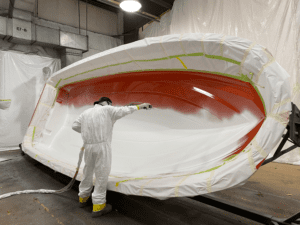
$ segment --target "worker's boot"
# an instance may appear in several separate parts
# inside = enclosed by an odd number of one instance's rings
[[[87,197],[83,198],[79,197],[79,207],[82,208],[89,205],[93,205],[92,204],[91,198]]]
[[[94,205],[93,208],[92,216],[93,218],[98,217],[99,217],[108,213],[112,211],[112,206],[109,204],[103,204],[101,205]],[[95,211],[98,209],[100,209],[99,211]],[[104,206],[104,207],[102,210],[101,208]]]

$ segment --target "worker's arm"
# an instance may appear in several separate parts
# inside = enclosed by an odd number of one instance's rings
[[[73,123],[72,128],[73,130],[79,133],[81,133],[81,127],[82,117],[82,113]]]
[[[121,118],[134,112],[138,110],[140,110],[146,107],[147,108],[149,108],[150,104],[146,103],[143,103],[143,104],[135,106],[119,107],[111,107],[112,113],[112,119],[115,121]]]

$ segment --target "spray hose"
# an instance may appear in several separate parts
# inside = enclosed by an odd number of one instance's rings
[[[11,196],[22,194],[42,193],[46,194],[50,194],[57,193],[59,194],[70,190],[75,182],[76,176],[77,178],[78,173],[82,160],[84,151],[84,147],[82,147],[80,152],[79,155],[79,160],[77,165],[76,172],[74,176],[68,185],[63,188],[59,190],[51,190],[43,189],[33,190],[29,190],[13,192],[1,195],[0,196],[0,200]]]
[[[26,194],[41,193],[48,194],[59,193],[57,194],[63,193],[70,190],[75,182],[76,178],[78,174],[79,170],[82,160],[84,151],[84,147],[82,147],[80,152],[79,154],[79,158],[77,166],[75,175],[74,176],[68,185],[63,188],[59,190],[50,190],[44,189],[32,190],[28,190],[13,192],[0,195],[0,200],[2,199],[16,195],[22,194]],[[132,106],[142,104],[141,102],[132,102],[126,105],[127,106]],[[152,105],[150,105],[149,108],[152,108]],[[148,109],[145,107],[143,107],[143,109]]]

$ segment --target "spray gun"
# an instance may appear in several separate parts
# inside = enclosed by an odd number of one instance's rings
[[[132,102],[126,105],[127,106],[131,106],[143,104],[142,102]],[[149,108],[152,108],[152,105],[149,105]],[[147,108],[145,107],[142,108],[147,110]]]

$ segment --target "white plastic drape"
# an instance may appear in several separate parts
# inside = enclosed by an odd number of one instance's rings
[[[299,72],[300,60],[299,43],[300,7],[299,0],[271,0],[267,1],[263,0],[249,0],[245,1],[229,0],[224,1],[222,0],[175,0],[172,10],[166,13],[161,19],[160,23],[154,22],[147,26],[140,35],[140,39],[147,37],[153,37],[171,34],[198,33],[215,33],[234,36],[248,39],[267,48],[276,60],[290,75],[290,83],[292,90],[292,100],[300,109],[300,76]],[[300,147],[277,159],[276,162],[295,164],[300,166]],[[288,141],[283,148],[292,146]],[[276,148],[269,155],[272,156]]]
[[[28,55],[14,52],[0,51],[0,100],[6,100],[4,102],[11,102],[10,108],[5,106],[0,109],[0,151],[14,149],[18,148],[18,146],[22,141],[29,124],[37,102],[40,96],[47,79],[49,78],[51,73],[55,72],[60,69],[60,60],[34,55]]]
[[[79,134],[71,129],[73,121],[86,109],[92,107],[93,102],[101,96],[109,96],[115,105],[124,105],[134,101],[153,103],[153,109],[149,112],[141,110],[122,119],[116,123],[112,140],[112,168],[108,183],[108,189],[127,194],[148,196],[163,199],[171,197],[192,196],[218,191],[244,183],[259,167],[280,139],[288,121],[288,114],[291,110],[291,91],[288,74],[274,59],[263,46],[242,38],[217,34],[198,34],[169,35],[146,39],[114,48],[79,61],[53,74],[47,83],[22,143],[26,154],[49,167],[71,177],[75,172],[78,151],[83,144]],[[76,179],[82,180],[82,167]]]

